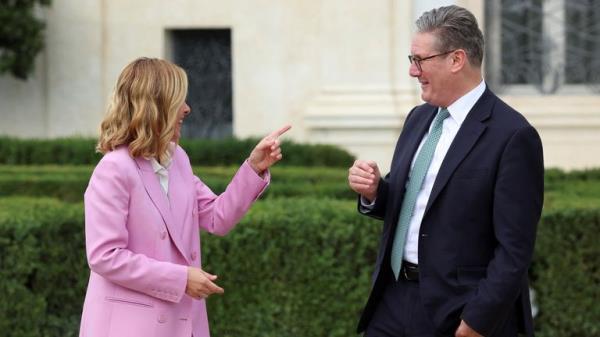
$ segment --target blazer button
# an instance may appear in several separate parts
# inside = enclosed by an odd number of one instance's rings
[[[167,322],[167,318],[165,314],[159,314],[158,318],[158,322],[161,323],[165,323]]]
[[[429,235],[424,233],[420,235],[422,239],[423,238],[427,238]]]
[[[166,239],[167,235],[166,231],[162,231],[160,234],[160,236],[161,240],[162,240]]]
[[[193,261],[195,261],[197,257],[197,255],[196,251],[193,251],[190,256]]]

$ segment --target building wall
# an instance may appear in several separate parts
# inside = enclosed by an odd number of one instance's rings
[[[409,77],[407,56],[415,20],[425,9],[456,2],[472,10],[483,25],[483,0],[446,1],[352,0],[305,1],[229,0],[86,0],[54,0],[51,8],[43,13],[47,23],[47,45],[44,53],[39,57],[35,74],[26,83],[6,76],[0,78],[0,133],[24,137],[55,137],[75,135],[95,136],[117,75],[128,62],[139,56],[168,58],[170,54],[166,31],[172,29],[230,28],[232,32],[234,134],[240,137],[265,134],[285,123],[294,124],[289,136],[298,141],[331,143],[343,146],[361,158],[377,160],[384,171],[388,170],[394,146],[405,116],[420,100],[417,82]],[[510,104],[523,113],[538,129],[543,138],[547,166],[570,168],[600,166],[600,96],[502,96]]]
[[[0,77],[0,115],[2,119],[0,126],[0,134],[5,134],[23,137],[56,137],[74,135],[95,135],[103,112],[106,99],[103,95],[103,73],[102,12],[101,1],[93,0],[83,1],[54,0],[51,8],[42,12],[47,24],[45,51],[39,57],[34,75],[25,82],[8,76]]]

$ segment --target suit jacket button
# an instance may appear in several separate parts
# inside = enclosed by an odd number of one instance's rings
[[[420,235],[422,238],[426,238],[430,235],[424,233]]]
[[[161,313],[162,314],[159,314],[158,318],[158,322],[161,323],[165,323],[167,322],[167,318],[166,315]]]
[[[160,234],[160,236],[161,240],[167,239],[166,238],[167,235],[166,231],[162,231]]]
[[[196,260],[197,256],[196,250],[195,252],[194,250],[191,254],[191,260],[194,261]]]

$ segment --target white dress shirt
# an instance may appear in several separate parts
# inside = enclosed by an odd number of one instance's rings
[[[172,159],[172,155],[174,152],[176,144],[171,142],[169,145],[167,152],[167,158],[162,166],[155,158],[149,158],[150,162],[164,192],[168,195],[168,188],[169,182],[168,169],[171,163]]]
[[[451,116],[444,120],[442,134],[435,151],[431,162],[418,195],[413,213],[409,225],[406,243],[404,249],[404,260],[418,265],[418,240],[420,227],[428,200],[438,173],[445,156],[468,113],[483,94],[486,88],[485,82],[481,81],[479,85],[447,107]],[[424,143],[431,129],[432,125],[430,125],[429,131],[423,138],[412,160],[411,167],[411,171],[414,164],[416,157]],[[373,207],[374,201],[370,204],[366,204],[364,199],[360,198],[362,206],[368,209]]]

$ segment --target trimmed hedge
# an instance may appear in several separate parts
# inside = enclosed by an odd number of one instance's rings
[[[75,202],[81,201],[92,171],[93,166],[57,166],[53,165],[35,166],[20,166],[0,165],[0,196],[44,196],[57,198],[64,201]],[[347,168],[319,167],[308,168],[275,165],[272,170],[273,183],[263,196],[267,198],[280,197],[296,197],[300,196],[323,197],[342,199],[354,199],[356,196],[347,185]],[[594,170],[565,172],[552,169],[546,173],[545,209],[579,208],[583,207],[592,208],[600,205],[600,177],[593,174]],[[216,193],[221,193],[225,188],[238,167],[234,166],[226,167],[204,167],[194,167],[194,172]]]
[[[71,165],[96,164],[102,156],[95,151],[96,140],[88,138],[30,139],[21,139],[6,137],[0,137],[0,164],[21,165],[35,165],[52,164]],[[193,165],[235,165],[244,161],[258,142],[256,138],[247,139],[201,140],[181,139],[181,145],[188,154]],[[316,144],[300,144],[285,140],[281,144],[285,159],[279,165],[348,167],[354,162],[354,157],[343,149],[332,145]]]
[[[0,202],[0,290],[3,295],[0,301],[0,330],[3,336],[18,337],[49,336],[77,336],[81,307],[88,274],[84,251],[83,214],[80,204],[75,206],[48,199],[2,198]]]
[[[212,335],[225,337],[334,336],[353,336],[356,323],[369,289],[381,223],[358,215],[353,201],[293,198],[259,201],[233,232],[224,238],[202,235],[204,269],[219,275],[219,284],[225,288],[225,295],[210,297],[208,305]],[[48,336],[76,336],[88,273],[85,258],[81,204],[66,204],[46,199],[0,198],[0,288],[5,294],[0,302],[0,330],[11,337]],[[536,291],[539,315],[536,319],[537,337],[584,337],[600,335],[600,329],[597,285],[600,280],[598,265],[600,225],[600,209],[588,210],[567,210],[544,214],[540,225],[532,273],[533,287]]]
[[[42,196],[51,197],[70,202],[79,202],[83,200],[83,194],[87,186],[93,167],[89,166],[12,166],[0,165],[0,196]],[[302,196],[325,197],[348,199],[353,199],[357,197],[347,184],[347,170],[336,168],[315,168],[274,166],[272,170],[272,179],[274,183],[265,191],[264,198]],[[195,167],[194,172],[216,193],[223,192],[238,168],[239,167]]]
[[[533,287],[536,291],[536,301],[540,309],[536,322],[539,333],[537,336],[548,337],[577,337],[600,336],[600,244],[600,208],[594,209],[569,209],[550,212],[544,215],[538,233],[532,273]]]
[[[102,155],[95,152],[95,146],[96,140],[83,138],[66,138],[50,140],[34,139],[21,139],[5,137],[0,137],[0,164],[23,165],[58,164],[69,164],[73,165],[94,164],[98,162]]]
[[[226,238],[203,237],[203,261],[206,269],[219,275],[221,283],[226,291],[224,296],[211,298],[208,303],[212,334],[216,336],[236,337],[241,336],[271,337],[290,336],[352,336],[370,286],[370,277],[376,256],[377,237],[381,226],[376,221],[356,214],[354,202],[322,199],[282,199],[259,203],[234,231]]]
[[[565,171],[560,169],[552,168],[546,170],[545,175],[545,183],[546,185],[558,182],[577,180],[578,181],[596,181],[600,180],[600,168],[596,168],[579,170]]]
[[[226,165],[237,165],[246,159],[259,140],[258,138],[249,138],[240,140],[235,139],[217,140],[193,140],[185,139],[181,140],[181,145],[186,151],[193,165],[213,166],[217,165],[221,166]],[[351,166],[355,158],[348,152],[336,146],[323,144],[300,144],[287,140],[283,140],[281,145],[284,158],[278,165],[287,166],[295,166],[316,167],[320,166],[337,167],[347,167]]]
[[[376,240],[358,240],[363,237],[374,238],[377,234],[379,226],[369,219],[355,214],[354,203],[329,200],[284,199],[271,202],[259,202],[231,234],[224,238],[206,235],[202,238],[204,269],[219,275],[219,282],[226,290],[226,295],[212,297],[208,303],[212,334],[216,336],[346,336],[353,331],[359,313],[366,298],[375,250]],[[12,289],[0,302],[0,329],[10,332],[9,336],[76,336],[88,272],[85,260],[81,204],[71,205],[47,199],[0,198],[0,256],[2,260],[2,275],[0,289]]]

